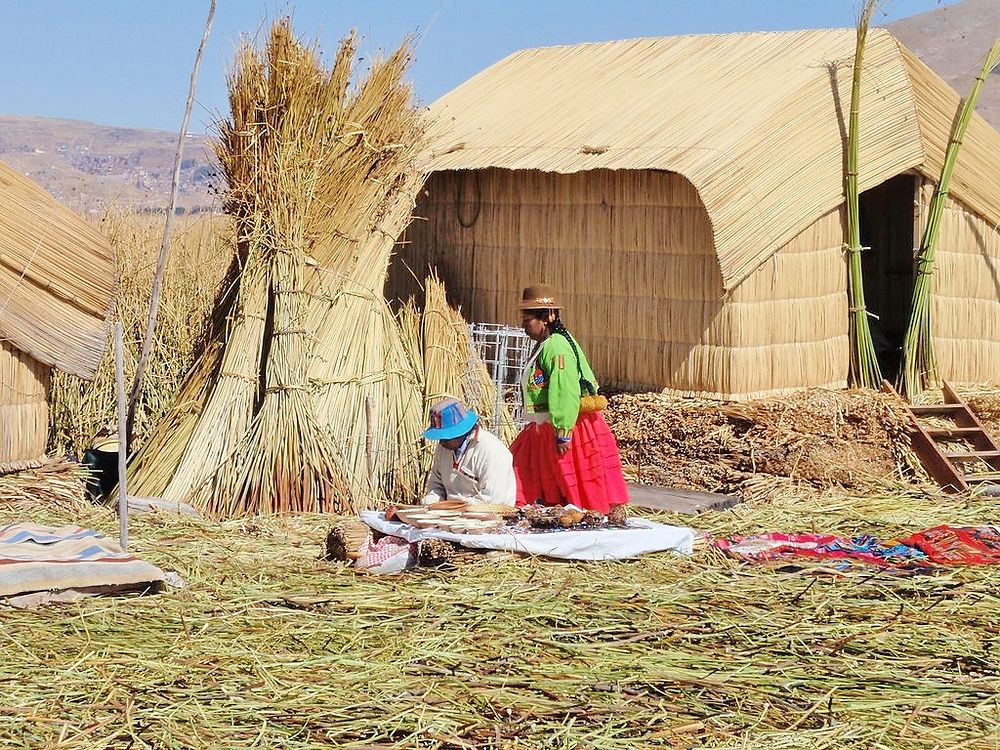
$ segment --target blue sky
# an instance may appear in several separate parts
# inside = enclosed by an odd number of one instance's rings
[[[255,34],[266,21],[291,13],[297,35],[319,40],[322,50],[331,55],[344,33],[356,27],[365,39],[364,52],[395,47],[408,31],[421,35],[412,76],[417,97],[426,104],[509,53],[527,47],[644,36],[853,26],[858,0],[380,0],[300,0],[291,4],[256,0],[220,0],[200,75],[191,132],[206,132],[225,112],[225,74],[240,34]],[[180,127],[191,69],[209,6],[208,0],[0,0],[0,113],[70,118],[112,125],[176,130]],[[888,0],[875,22],[881,24],[950,4],[955,0]]]

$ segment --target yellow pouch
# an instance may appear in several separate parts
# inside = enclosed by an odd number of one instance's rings
[[[602,395],[594,395],[588,394],[581,397],[580,406],[580,413],[586,413],[599,412],[604,410],[607,406],[608,402],[606,397]]]

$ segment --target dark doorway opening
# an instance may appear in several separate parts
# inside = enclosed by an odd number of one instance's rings
[[[868,249],[861,252],[865,299],[876,352],[883,377],[894,382],[898,374],[902,345],[909,319],[914,283],[914,256],[915,236],[914,205],[917,187],[916,178],[904,173],[860,194],[860,225],[862,246]]]

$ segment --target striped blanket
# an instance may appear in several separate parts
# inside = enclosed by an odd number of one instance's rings
[[[100,532],[77,526],[50,527],[28,523],[17,523],[0,527],[0,597],[8,597],[35,591],[143,589],[159,589],[164,579],[163,571],[154,566],[122,551],[118,544]]]

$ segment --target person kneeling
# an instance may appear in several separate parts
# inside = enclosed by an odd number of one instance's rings
[[[430,411],[430,425],[423,434],[426,439],[438,442],[422,503],[428,504],[444,500],[460,500],[469,502],[514,505],[516,498],[516,486],[511,453],[501,440],[481,426],[478,415],[456,398],[446,398],[434,404]]]

